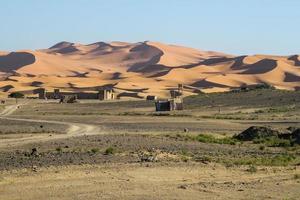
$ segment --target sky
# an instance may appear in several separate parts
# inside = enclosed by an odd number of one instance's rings
[[[12,51],[24,49],[37,49],[48,48],[61,41],[76,42],[86,44],[101,41],[119,41],[130,42],[155,41],[192,47],[202,50],[218,51],[237,55],[252,54],[270,54],[283,55],[300,54],[300,0],[294,0],[41,0],[0,0],[0,17],[1,21],[0,32],[0,51]]]

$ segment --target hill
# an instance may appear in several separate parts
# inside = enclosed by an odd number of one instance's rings
[[[86,45],[67,42],[61,42],[47,49],[32,51],[0,52],[0,93],[4,94],[15,91],[21,91],[29,93],[38,88],[43,87],[49,90],[58,89],[72,91],[92,91],[104,86],[111,86],[120,94],[144,97],[149,94],[167,97],[170,89],[175,88],[179,83],[207,92],[221,92],[245,85],[267,83],[279,89],[296,90],[300,89],[300,59],[299,55],[285,56],[255,55],[249,56],[235,56],[217,52],[203,51],[185,47],[145,41],[137,43],[113,42],[109,43],[101,42]],[[186,91],[186,95],[192,94],[196,91],[192,89]]]

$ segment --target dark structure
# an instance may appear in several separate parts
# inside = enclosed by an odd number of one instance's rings
[[[146,97],[146,100],[150,101],[157,100],[157,96],[149,95]]]
[[[156,101],[155,103],[156,111],[170,111],[171,109],[171,105],[170,101],[166,100],[168,101],[163,101],[163,100],[161,101]]]
[[[60,103],[76,103],[77,101],[77,96],[75,95],[62,95],[60,98]]]
[[[183,85],[182,84],[178,84],[178,89],[176,90],[171,90],[170,92],[171,98],[177,98],[182,96],[183,94]]]
[[[156,111],[168,111],[179,110],[183,110],[183,100],[180,98],[176,98],[174,99],[164,100],[156,101],[155,103]]]
[[[182,84],[178,84],[178,89],[176,90],[172,90],[170,91],[171,99],[166,100],[162,100],[156,101],[155,106],[156,107],[156,111],[168,111],[179,110],[183,110],[183,98],[182,100],[183,92],[183,86]]]

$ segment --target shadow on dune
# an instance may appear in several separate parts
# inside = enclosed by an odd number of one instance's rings
[[[115,87],[116,89],[125,90],[131,92],[142,93],[150,89],[148,88],[134,89],[127,89]]]
[[[159,72],[153,74],[149,76],[146,77],[148,78],[155,78],[163,76],[168,74],[171,70],[171,68],[169,68],[165,67],[165,69],[161,68],[160,68]],[[164,65],[159,65],[162,66]]]
[[[50,47],[49,49],[66,48],[64,47],[66,47],[74,45],[74,43],[66,42],[67,41],[63,41],[61,42],[60,42]]]
[[[160,60],[161,56],[163,56],[164,53],[159,49],[153,46],[149,45],[145,43],[143,43],[131,49],[130,50],[131,53],[136,53],[141,54],[141,57],[148,60],[146,61],[134,64],[126,71],[131,72],[135,72],[146,73],[155,72],[158,70],[164,70],[168,67],[165,67],[161,65],[157,65],[157,64]]]
[[[58,87],[56,88],[63,89],[70,89],[78,91],[98,91],[104,89],[113,89],[115,85],[117,85],[117,83],[115,84],[107,84],[99,86],[84,87],[80,87],[74,86],[76,85],[72,83],[68,83],[68,86],[70,87]]]
[[[123,97],[127,97],[138,98],[143,99],[143,97],[138,95],[138,93],[134,93],[125,92],[121,93],[117,96],[119,98]]]
[[[96,42],[98,43],[94,43],[87,45],[89,46],[93,45],[97,45],[99,47],[97,47],[90,52],[90,53],[95,52],[96,52],[100,51],[98,55],[103,55],[111,53],[114,51],[126,48],[128,48],[128,46],[127,45],[123,46],[114,46],[108,43],[102,42]]]
[[[200,65],[205,65],[207,66],[214,65],[226,62],[234,61],[236,59],[234,58],[221,57],[217,57],[215,58],[211,58],[204,60],[199,61],[201,62],[186,65],[175,67],[172,68],[181,68],[188,69],[196,67]]]
[[[3,72],[11,72],[19,69],[24,66],[32,64],[36,61],[35,57],[33,54],[25,52],[13,52],[9,54],[4,56],[0,56],[0,71]]]
[[[11,89],[15,87],[11,85],[6,85],[2,87],[1,86],[0,91],[5,92],[7,92]]]
[[[300,56],[296,55],[290,57],[287,59],[295,62],[295,66],[300,66],[300,62],[299,57]]]
[[[216,83],[208,81],[204,79],[203,80],[195,82],[196,83],[191,84],[191,86],[199,88],[206,88],[204,89],[217,87],[220,88],[228,88],[228,86],[221,84]]]
[[[68,77],[78,77],[85,78],[88,76],[85,76],[89,73],[87,72],[82,73],[75,71],[70,71],[75,75],[67,76]]]
[[[58,50],[54,52],[62,54],[67,54],[77,52],[79,51],[76,47],[72,46],[68,47],[66,47]]]
[[[53,51],[50,53],[55,53],[66,54],[73,53],[79,51],[74,45],[74,43],[65,42],[61,42],[57,44],[49,48],[49,49]]]
[[[298,76],[294,74],[286,72],[285,73],[285,77],[284,82],[300,82],[300,76]]]
[[[33,81],[30,85],[30,86],[37,87],[43,87],[41,86],[45,83],[38,81]]]
[[[200,65],[212,66],[217,65],[222,63],[233,62],[234,62],[231,67],[231,69],[236,70],[246,70],[241,73],[242,74],[262,74],[271,71],[277,67],[277,62],[276,60],[268,59],[263,59],[253,64],[246,64],[244,63],[244,59],[248,57],[246,56],[238,56],[240,57],[231,58],[223,57],[207,59],[198,63],[182,66],[177,68],[183,68],[188,69],[199,66]]]
[[[263,74],[271,71],[277,67],[277,61],[272,59],[263,59],[253,64],[246,64],[243,62],[244,58],[245,57],[239,57],[231,68],[231,69],[236,70],[246,70],[240,73],[243,74]]]
[[[18,80],[12,79],[12,78],[8,76],[9,77],[7,77],[3,80],[6,81],[18,82]]]
[[[124,79],[120,76],[123,74],[119,72],[115,72],[115,74],[114,72],[111,79],[114,80]]]

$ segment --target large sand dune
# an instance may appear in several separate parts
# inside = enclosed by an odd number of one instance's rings
[[[190,48],[153,42],[128,43],[120,42],[113,42],[109,43],[99,42],[86,45],[67,42],[61,42],[47,49],[32,51],[6,52],[0,51],[0,93],[5,94],[15,91],[24,91],[29,92],[41,87],[51,90],[55,88],[72,91],[89,91],[96,90],[103,86],[112,86],[122,96],[144,97],[149,94],[167,98],[170,89],[174,88],[179,83],[198,88],[205,92],[227,91],[233,88],[248,84],[268,83],[280,89],[294,90],[300,88],[300,59],[299,55],[285,56],[255,55],[251,56],[234,56],[217,52],[203,51]],[[187,94],[192,94],[190,90]]]

